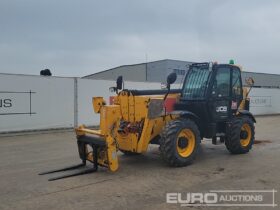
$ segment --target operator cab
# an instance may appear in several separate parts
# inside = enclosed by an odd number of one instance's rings
[[[210,138],[215,134],[220,132],[225,133],[225,122],[229,121],[237,110],[243,98],[242,82],[241,77],[241,72],[239,67],[234,65],[228,64],[197,63],[196,63],[191,65],[189,70],[185,78],[179,103],[175,104],[174,109],[182,111],[191,112],[198,116],[203,125],[200,126],[202,135]]]

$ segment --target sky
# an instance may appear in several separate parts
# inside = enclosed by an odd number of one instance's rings
[[[228,63],[229,59],[234,59],[236,64],[241,65],[245,71],[272,73],[280,74],[280,0],[260,0],[143,0],[139,1],[127,0],[58,0],[0,0],[0,73],[32,74],[38,75],[41,69],[49,68],[55,76],[83,76],[114,67],[122,65],[139,63],[164,59],[171,59],[197,62],[216,61],[220,63]]]

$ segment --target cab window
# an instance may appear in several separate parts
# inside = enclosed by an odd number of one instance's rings
[[[234,67],[232,74],[232,93],[233,97],[238,98],[240,98],[242,95],[241,80],[240,74],[240,70],[239,70],[235,68]]]
[[[230,68],[226,67],[221,67],[217,69],[216,77],[215,77],[213,86],[212,91],[212,95],[216,96],[217,97],[225,97],[229,96],[230,90]]]

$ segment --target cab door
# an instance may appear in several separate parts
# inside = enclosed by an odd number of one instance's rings
[[[239,106],[242,101],[243,97],[243,91],[242,86],[241,73],[240,69],[237,67],[233,66],[232,69],[232,96],[231,109],[234,114],[237,110]]]
[[[227,65],[219,65],[214,69],[214,74],[211,91],[210,92],[210,99],[209,103],[210,107],[210,111],[212,114],[212,121],[214,122],[218,122],[225,121],[229,118],[231,110],[231,66]]]

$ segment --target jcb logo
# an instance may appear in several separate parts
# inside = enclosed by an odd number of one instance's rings
[[[227,106],[218,106],[220,107],[216,107],[216,112],[227,112]]]

